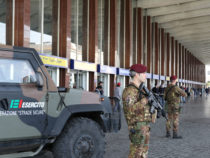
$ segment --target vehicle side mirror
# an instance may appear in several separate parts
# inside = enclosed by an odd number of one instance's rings
[[[43,79],[42,74],[39,72],[37,72],[36,75],[37,82],[36,82],[38,87],[43,87],[44,82]]]

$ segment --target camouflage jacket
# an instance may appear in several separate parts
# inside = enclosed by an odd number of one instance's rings
[[[150,107],[148,103],[148,99],[146,97],[142,96],[141,100],[139,97],[139,91],[137,87],[133,84],[125,88],[122,95],[123,105],[124,112],[126,120],[127,120],[128,126],[130,128],[131,128],[137,124],[135,123],[142,122],[151,122],[152,120],[152,116],[149,111],[150,109]]]
[[[187,95],[184,91],[177,86],[175,85],[170,84],[165,90],[164,93],[164,97],[167,102],[167,104],[176,104],[176,105],[180,103],[180,96],[186,97]]]

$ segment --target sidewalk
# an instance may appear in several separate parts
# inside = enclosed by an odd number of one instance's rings
[[[151,133],[149,154],[149,158],[206,158],[210,158],[210,149],[209,151],[210,145],[210,96],[207,100],[204,96],[203,98],[198,97],[195,99],[191,99],[188,103],[184,104],[180,117],[180,133],[184,138],[180,140],[175,140],[171,138],[165,138],[165,122],[164,118],[158,119],[156,123],[151,125]],[[125,120],[123,119],[122,125],[122,129],[119,133],[115,133],[107,134],[106,137],[107,142],[106,153],[105,158],[127,158],[129,150],[129,143],[127,127]]]

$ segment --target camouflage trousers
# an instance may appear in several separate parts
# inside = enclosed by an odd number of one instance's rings
[[[136,131],[130,131],[130,133],[129,135],[131,143],[130,144],[130,149],[129,158],[147,158],[149,146],[150,131],[150,127],[148,123],[142,122],[139,123],[138,122],[136,127],[134,127],[134,130]]]
[[[176,107],[175,105],[171,106],[169,105],[167,110],[168,118],[167,122],[166,123],[166,131],[169,132],[170,132],[172,126],[173,124],[173,132],[178,132],[179,122],[179,116],[180,110],[178,104]]]

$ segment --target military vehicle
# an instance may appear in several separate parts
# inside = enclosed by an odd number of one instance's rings
[[[60,87],[56,87],[39,55],[35,50],[30,48],[1,46],[0,49],[0,127],[0,157],[32,157],[45,150],[51,151],[56,158],[103,158],[105,147],[104,133],[113,131],[112,125],[113,120],[110,99],[106,97],[101,98],[98,94],[91,92],[84,91],[76,89],[69,89]]]

